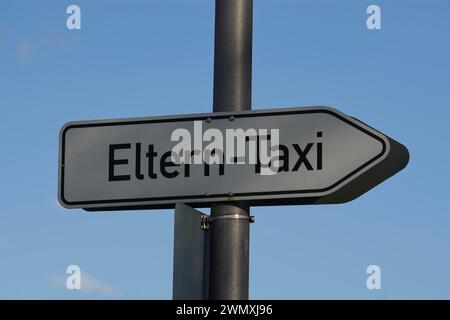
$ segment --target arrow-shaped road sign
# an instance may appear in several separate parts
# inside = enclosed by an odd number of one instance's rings
[[[173,208],[178,201],[195,207],[208,206],[213,202],[234,201],[240,200],[248,201],[250,205],[308,204],[339,203],[354,199],[404,168],[410,156],[404,146],[360,121],[329,107],[309,107],[250,111],[235,113],[215,113],[175,116],[93,121],[71,122],[63,127],[60,134],[59,183],[59,198],[62,205],[68,208],[83,208],[89,210],[137,209],[146,208]],[[170,154],[179,141],[172,141],[173,133],[178,129],[202,137],[202,148],[211,141],[204,138],[214,132],[227,139],[227,130],[265,133],[266,138],[277,129],[279,137],[278,153],[279,159],[277,172],[273,174],[263,174],[263,166],[258,158],[255,164],[247,161],[243,163],[201,164],[174,162]],[[262,147],[263,139],[258,135],[255,140],[245,138],[246,157],[248,161],[252,141],[258,150]]]

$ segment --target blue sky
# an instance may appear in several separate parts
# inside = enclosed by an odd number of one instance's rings
[[[340,205],[269,207],[252,208],[257,222],[251,226],[250,297],[263,299],[346,298],[371,299],[450,298],[450,226],[449,181],[450,59],[450,3],[444,0],[374,1],[254,0],[253,109],[297,106],[330,105],[358,118],[406,145],[412,157],[406,169],[353,202]],[[5,0],[0,5],[0,104],[3,120],[0,129],[1,156],[0,213],[0,298],[102,298],[171,299],[172,277],[173,210],[162,210],[89,214],[81,210],[64,210],[56,201],[58,132],[66,121],[208,112],[212,109],[212,87],[214,2],[210,0],[150,0],[146,1],[54,0],[39,1]],[[76,263],[89,276],[92,290],[70,291],[63,288],[66,266]],[[369,31],[366,27],[366,9],[369,4],[378,4],[382,11],[382,30]],[[69,31],[66,27],[66,7],[72,3],[80,5],[82,13],[82,29]],[[366,267],[372,264],[380,265],[382,272],[382,290],[366,289]]]

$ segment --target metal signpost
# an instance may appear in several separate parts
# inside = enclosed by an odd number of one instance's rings
[[[209,292],[209,232],[205,224],[205,215],[189,206],[179,202],[175,207],[174,228],[174,248],[173,271],[173,300],[203,300],[208,299]]]
[[[214,72],[213,112],[237,111],[251,110],[252,64],[253,0],[216,0],[215,25]],[[211,206],[211,216],[217,218],[211,229],[210,272],[210,299],[248,299],[249,265],[249,214],[250,208],[248,203],[241,201],[224,204],[216,203]],[[239,179],[234,181],[236,185],[243,180]],[[230,190],[230,196],[234,195],[234,191]]]
[[[251,111],[252,35],[252,0],[216,0],[213,113],[175,116],[74,122],[66,124],[60,132],[58,198],[65,208],[82,208],[89,211],[170,208],[177,206],[175,222],[174,298],[248,299],[249,241],[250,206],[294,204],[331,204],[349,201],[359,196],[404,168],[410,158],[406,147],[364,123],[333,108],[325,107],[308,107]],[[172,139],[176,130],[187,131],[201,150],[212,140],[204,138],[211,132],[228,139],[230,131],[245,133],[230,137],[244,148],[244,155],[235,156],[232,162],[212,163],[174,163],[171,153],[179,141]],[[259,157],[261,145],[276,141],[278,165],[274,171],[264,173],[264,164]],[[208,225],[207,241],[200,229],[199,213],[190,207],[211,207],[211,215],[207,220],[202,216],[202,226]],[[192,258],[188,272],[182,269],[194,248],[202,248]],[[252,152],[258,155],[254,162],[249,162]],[[209,273],[207,281],[199,275]],[[197,239],[191,245],[188,240]],[[197,274],[190,269],[199,269]]]

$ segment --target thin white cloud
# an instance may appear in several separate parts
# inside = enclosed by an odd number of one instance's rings
[[[0,45],[2,42],[6,37],[6,28],[0,24]]]
[[[17,52],[19,59],[23,62],[29,61],[30,58],[33,51],[34,47],[33,43],[31,41],[27,40],[19,44],[18,49],[17,47]]]
[[[107,284],[102,282],[99,280],[89,275],[90,274],[83,273],[82,275],[81,286],[82,284],[82,289],[84,288],[85,290],[103,294],[110,296],[114,296],[119,295],[118,291]]]
[[[53,48],[64,48],[70,43],[71,39],[68,34],[67,32],[62,32],[62,30],[60,29],[46,29],[41,31],[38,37],[38,40],[44,44]]]
[[[5,240],[4,241],[0,241],[0,249],[2,250],[6,250],[11,249],[12,245],[11,247],[11,243]]]
[[[116,289],[96,278],[90,275],[85,272],[81,272],[81,289],[75,291],[82,293],[92,293],[99,294],[112,297],[119,296],[120,292]],[[68,290],[66,286],[66,277],[59,275],[54,275],[49,277],[49,281],[51,285],[58,288]]]

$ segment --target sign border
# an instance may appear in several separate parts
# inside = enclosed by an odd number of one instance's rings
[[[326,188],[303,190],[271,191],[239,193],[234,194],[232,198],[235,201],[242,197],[261,196],[265,196],[270,195],[275,196],[293,194],[308,194],[325,193],[336,188],[381,158],[387,156],[389,148],[389,141],[383,134],[354,118],[348,116],[333,108],[320,106],[321,107],[311,107],[270,109],[266,109],[238,112],[223,112],[183,115],[121,119],[82,121],[70,122],[63,126],[60,133],[59,174],[58,181],[59,179],[58,197],[61,204],[67,208],[84,208],[83,205],[90,209],[101,208],[101,204],[109,206],[117,204],[119,208],[133,207],[133,203],[139,207],[146,207],[171,208],[175,206],[176,202],[183,202],[188,203],[192,200],[205,203],[219,201],[224,198],[229,198],[229,194],[215,194],[207,195],[203,194],[197,195],[143,198],[121,199],[112,199],[81,201],[67,201],[64,195],[64,180],[66,133],[71,129],[78,128],[125,125],[130,125],[169,122],[179,122],[212,119],[224,119],[228,118],[232,115],[236,118],[258,117],[279,115],[300,114],[325,113],[333,116],[373,138],[382,144],[382,151],[374,157]],[[281,200],[288,200],[289,198],[270,199],[274,201]],[[136,203],[149,202],[145,204],[138,204]],[[174,201],[169,203],[161,201]],[[94,204],[96,207],[88,207]]]

